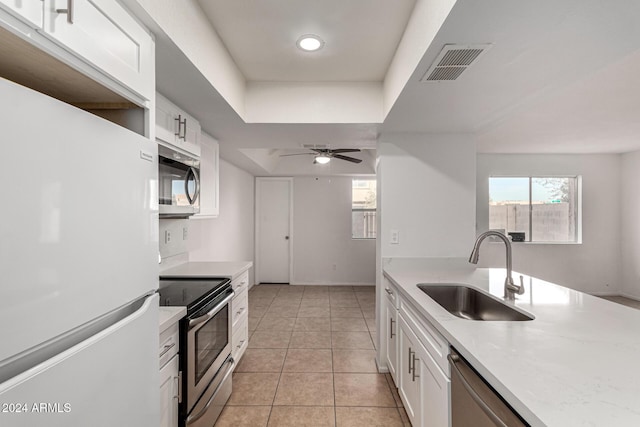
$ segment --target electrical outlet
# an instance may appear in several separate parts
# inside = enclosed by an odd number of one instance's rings
[[[399,244],[399,231],[397,230],[391,230],[391,234],[390,241],[391,244]]]
[[[165,244],[167,244],[171,242],[171,232],[168,230],[166,230],[165,233]]]
[[[187,227],[183,227],[183,240],[188,240],[188,229]]]

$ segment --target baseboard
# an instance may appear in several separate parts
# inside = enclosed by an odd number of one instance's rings
[[[296,286],[375,286],[375,283],[361,283],[363,282],[356,283],[334,282],[309,283],[301,282],[295,282],[297,283],[292,283],[289,285]]]
[[[386,364],[382,365],[379,364],[377,358],[377,357],[373,360],[375,360],[375,362],[378,373],[385,374],[383,373],[388,373],[390,372],[387,365]]]
[[[590,292],[589,294],[594,296],[603,297],[622,297],[636,301],[640,302],[640,297],[622,292]]]
[[[638,296],[625,293],[620,293],[619,295],[626,298],[631,299],[635,301],[639,301],[640,303],[640,297],[638,297]]]
[[[608,292],[584,292],[587,293],[593,296],[601,297],[620,296],[622,295],[618,292],[614,292],[610,291]]]

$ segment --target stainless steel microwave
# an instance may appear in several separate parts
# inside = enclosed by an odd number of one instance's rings
[[[200,212],[200,160],[196,157],[170,148],[163,145],[158,145],[158,179],[159,211],[160,217],[169,218],[184,218]]]

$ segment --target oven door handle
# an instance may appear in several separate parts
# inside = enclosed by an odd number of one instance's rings
[[[231,356],[224,362],[230,364],[230,366],[225,374],[223,378],[217,386],[211,397],[202,410],[197,414],[188,416],[186,421],[186,425],[192,424],[204,415],[207,411],[211,405],[215,398],[219,390],[224,384],[228,378],[233,372],[233,369],[235,365],[235,361]]]
[[[211,310],[204,315],[198,317],[193,319],[190,319],[188,323],[188,329],[191,330],[198,325],[203,323],[209,320],[225,305],[234,297],[235,293],[232,292]]]

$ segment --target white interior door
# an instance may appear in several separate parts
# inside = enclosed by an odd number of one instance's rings
[[[256,184],[257,232],[257,278],[259,283],[289,283],[291,266],[291,216],[292,178],[257,178]]]

